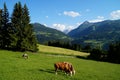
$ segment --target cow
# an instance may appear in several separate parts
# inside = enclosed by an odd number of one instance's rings
[[[23,58],[28,59],[28,54],[24,53],[22,56]]]
[[[75,71],[71,63],[67,62],[58,62],[54,64],[55,70],[56,75],[57,74],[57,70],[59,70],[63,71],[67,74],[71,75],[72,77],[72,74],[75,74]]]

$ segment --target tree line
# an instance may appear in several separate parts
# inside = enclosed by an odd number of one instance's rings
[[[37,48],[37,40],[34,34],[33,33],[33,28],[31,24],[30,25],[30,20],[29,11],[26,4],[25,3],[23,7],[20,2],[19,2],[15,4],[14,7],[13,11],[11,16],[9,16],[9,13],[6,5],[4,2],[4,6],[3,9],[0,9],[0,48],[3,49],[7,49],[21,51],[35,51],[39,50]]]
[[[73,50],[85,52],[89,53],[91,49],[90,45],[81,46],[80,44],[73,44],[69,41],[63,41],[57,40],[59,41],[48,41],[48,44],[46,45],[50,46],[59,47]]]
[[[89,58],[92,59],[100,61],[105,61],[115,63],[120,63],[120,42],[116,42],[109,44],[109,49],[106,51],[99,49],[93,49],[91,50]]]
[[[81,46],[83,45],[77,44],[71,44],[70,42],[56,41],[49,41],[47,45],[50,46],[60,47],[74,50],[84,52],[90,53],[90,55],[86,58],[99,61],[103,61],[107,62],[105,61],[115,63],[120,63],[120,42],[117,42],[109,44],[109,49],[108,50],[104,50],[100,48],[96,47],[98,48],[93,48],[89,45]]]

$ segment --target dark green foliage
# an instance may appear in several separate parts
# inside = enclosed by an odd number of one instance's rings
[[[105,61],[115,63],[120,63],[120,42],[115,42],[117,43],[113,43],[109,45],[109,50],[108,51],[104,51],[99,49],[92,49],[90,53],[90,56],[88,58],[95,60],[101,61]]]
[[[57,41],[49,41],[48,44],[48,46],[60,47],[63,48],[70,49],[78,51],[81,51],[82,48],[81,47],[79,44],[72,44],[69,42]]]
[[[29,12],[27,7],[28,6],[24,5],[23,9],[21,3],[19,2],[20,3],[16,3],[14,7],[14,11],[13,12],[11,22],[12,20],[12,25],[14,29],[15,34],[14,32],[13,36],[13,40],[12,44],[13,44],[12,46],[16,48],[18,50],[23,51],[27,51],[25,50],[30,51],[36,51],[37,49],[37,42],[35,36],[34,37],[33,32],[32,25],[30,25],[30,21]]]
[[[91,46],[89,45],[85,45],[87,46],[83,47],[82,51],[89,53],[91,50]]]
[[[3,43],[2,38],[2,17],[3,19],[2,14],[2,9],[0,9],[0,49],[2,46],[2,41]]]
[[[0,34],[1,32],[0,36],[1,40],[0,41],[0,47],[4,49],[9,49],[21,51],[37,51],[37,41],[34,35],[33,34],[33,28],[31,24],[30,25],[30,20],[28,8],[27,8],[26,4],[22,7],[21,3],[19,2],[15,4],[13,12],[11,18],[11,22],[9,22],[9,14],[6,6],[4,3],[4,7],[3,12],[1,9],[0,12]]]
[[[1,39],[0,43],[0,47],[4,49],[7,48],[9,48],[9,42],[10,44],[9,40],[10,36],[9,35],[9,14],[6,4],[4,2],[4,7],[0,14],[1,18],[0,23],[1,27],[0,32],[1,36],[0,39]]]
[[[97,49],[92,49],[92,52],[91,50],[89,58],[96,60],[100,60],[102,52],[101,50]]]
[[[105,51],[98,49],[92,49],[90,53],[90,57],[89,55],[88,58],[91,59],[99,61],[108,61],[108,53]]]
[[[21,20],[22,16],[22,7],[20,2],[18,3],[16,3],[14,7],[14,8],[11,19],[13,30],[14,28],[14,34],[12,34],[13,42],[12,40],[12,44],[11,42],[13,48],[20,49],[21,45],[21,41],[23,41],[20,39],[24,38],[21,36],[23,35],[22,28],[23,30],[22,22],[22,18]]]
[[[111,62],[120,63],[120,42],[116,42],[116,43],[110,45],[109,47],[108,54],[109,52],[108,56],[108,60]]]

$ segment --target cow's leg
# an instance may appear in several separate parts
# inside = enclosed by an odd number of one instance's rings
[[[70,71],[70,76],[72,76],[72,71]]]
[[[57,76],[57,68],[55,68],[55,73]]]

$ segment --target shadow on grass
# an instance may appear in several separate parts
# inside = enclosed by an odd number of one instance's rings
[[[55,73],[55,71],[51,69],[39,69],[40,72],[44,72],[51,73]]]
[[[46,73],[55,74],[56,76],[55,71],[56,70],[48,69],[39,69],[40,72],[44,73],[45,72]],[[62,71],[58,70],[57,73],[57,74],[61,75],[65,75],[66,74]]]
[[[90,59],[88,57],[80,56],[74,56],[77,58],[84,59],[88,59],[86,60]]]

